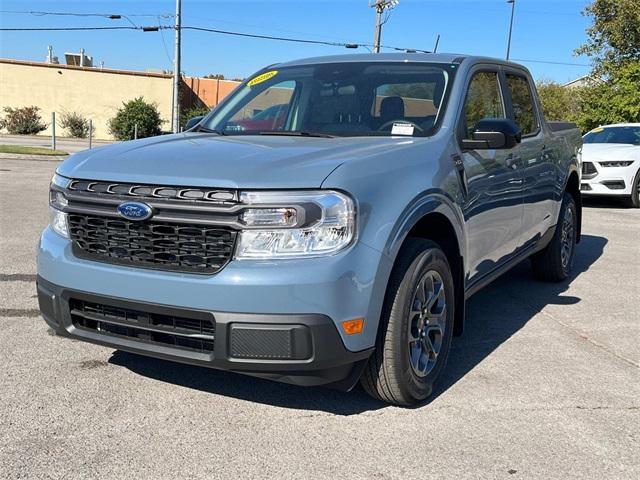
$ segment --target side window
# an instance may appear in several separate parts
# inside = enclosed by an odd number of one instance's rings
[[[507,85],[511,95],[514,114],[514,119],[516,123],[520,128],[523,136],[533,134],[537,132],[539,128],[539,124],[534,107],[533,100],[529,83],[526,78],[517,75],[507,74],[506,77],[507,81]]]
[[[479,72],[474,75],[470,83],[465,101],[464,112],[466,124],[465,129],[466,138],[471,138],[471,135],[477,122],[485,118],[506,118],[505,110],[500,87],[497,72]]]

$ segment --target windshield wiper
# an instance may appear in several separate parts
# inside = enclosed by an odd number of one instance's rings
[[[293,136],[311,137],[326,138],[337,138],[333,135],[316,132],[300,131],[260,131],[259,133],[260,135]]]
[[[194,131],[198,132],[207,133],[214,133],[223,136],[228,135],[222,131],[218,130],[210,129],[206,127],[202,126],[198,126]]]

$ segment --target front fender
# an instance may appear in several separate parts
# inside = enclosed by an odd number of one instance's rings
[[[458,249],[463,259],[466,258],[466,243],[461,240],[467,237],[465,235],[465,225],[463,215],[461,210],[449,197],[442,193],[438,192],[425,192],[415,197],[407,206],[399,217],[392,229],[383,251],[390,259],[395,260],[401,247],[410,231],[416,226],[419,221],[427,215],[433,213],[437,213],[445,216],[455,231]]]

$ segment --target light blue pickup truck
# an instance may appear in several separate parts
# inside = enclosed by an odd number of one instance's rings
[[[58,167],[50,188],[51,221],[39,243],[37,291],[43,318],[58,334],[145,355],[242,373],[302,385],[329,385],[348,390],[359,382],[372,396],[397,405],[413,405],[429,396],[444,369],[453,336],[463,334],[466,298],[529,256],[538,279],[562,282],[570,273],[581,226],[580,170],[581,136],[573,124],[545,122],[529,71],[513,63],[461,55],[379,54],[314,58],[269,66],[242,84],[206,117],[193,120],[184,133],[117,144],[73,155]]]

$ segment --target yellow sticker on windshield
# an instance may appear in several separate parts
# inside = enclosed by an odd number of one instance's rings
[[[590,132],[593,133],[599,133],[605,130],[604,129],[603,127],[599,127],[594,129]]]
[[[259,75],[248,82],[247,83],[248,86],[251,87],[261,83],[270,79],[275,76],[278,72],[277,70],[271,70],[273,71],[266,72],[260,75]]]

